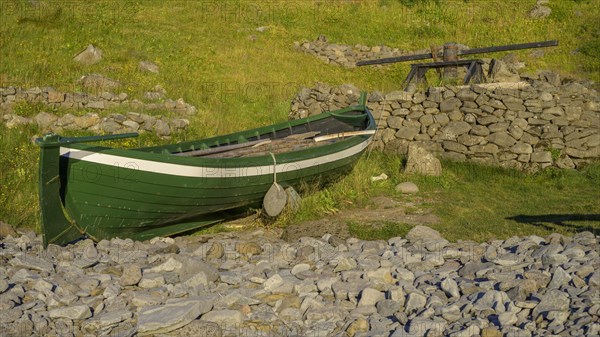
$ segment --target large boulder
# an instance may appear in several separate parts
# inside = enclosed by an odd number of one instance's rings
[[[428,241],[432,241],[445,240],[438,231],[426,226],[418,225],[414,227],[407,233],[406,238],[408,240],[412,243],[423,241],[427,242]]]
[[[440,176],[442,170],[440,161],[432,154],[424,148],[417,144],[413,143],[408,146],[408,153],[406,166],[405,171],[407,173],[414,173],[433,176]]]

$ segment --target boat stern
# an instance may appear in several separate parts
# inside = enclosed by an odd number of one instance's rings
[[[40,147],[39,172],[39,202],[41,214],[41,227],[44,247],[51,243],[60,245],[64,245],[79,239],[85,237],[85,231],[80,228],[74,221],[70,220],[68,215],[65,210],[63,200],[61,196],[61,184],[66,174],[66,168],[61,166],[60,148],[69,144],[136,137],[137,133],[120,134],[100,136],[64,138],[56,134],[51,133],[37,139],[35,143]]]
[[[44,247],[51,243],[62,245],[66,244],[84,237],[84,233],[79,230],[74,223],[67,218],[65,212],[60,194],[61,185],[60,150],[60,136],[53,134],[48,134],[41,138],[36,139],[36,143],[40,148],[39,171],[39,203],[41,214],[41,227]]]

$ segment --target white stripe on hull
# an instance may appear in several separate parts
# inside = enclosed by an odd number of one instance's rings
[[[193,166],[178,164],[159,162],[101,153],[76,149],[61,147],[60,152],[61,156],[80,160],[93,163],[115,166],[148,172],[169,175],[187,177],[210,178],[245,177],[273,174],[274,165],[234,167],[225,167],[227,168]],[[342,151],[328,155],[294,162],[276,165],[276,172],[280,173],[296,171],[337,161],[357,154],[364,150],[368,145],[371,139],[369,139],[357,145]]]

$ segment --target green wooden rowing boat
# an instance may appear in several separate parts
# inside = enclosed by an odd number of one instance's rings
[[[84,237],[99,240],[117,237],[139,240],[181,233],[223,220],[220,211],[259,206],[264,196],[274,181],[282,185],[295,186],[303,181],[318,179],[322,181],[349,170],[368,145],[377,126],[365,103],[365,94],[358,105],[306,118],[212,138],[163,146],[129,149],[110,148],[88,143],[97,141],[133,137],[138,134],[128,134],[70,138],[50,134],[36,140],[41,149],[39,191],[44,245],[51,243],[63,245]]]

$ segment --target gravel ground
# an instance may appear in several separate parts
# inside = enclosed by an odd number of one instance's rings
[[[145,242],[117,239],[96,243],[87,239],[65,247],[51,245],[46,249],[41,249],[41,237],[31,233],[9,235],[0,240],[0,336],[245,336],[351,336],[450,336],[454,337],[481,336],[597,336],[600,332],[600,276],[599,237],[585,231],[570,237],[560,235],[517,237],[485,243],[447,241],[434,230],[418,225],[402,238],[398,237],[385,241],[364,241],[353,238],[344,239],[328,234],[318,238],[303,237],[288,243],[267,230],[155,239]]]

